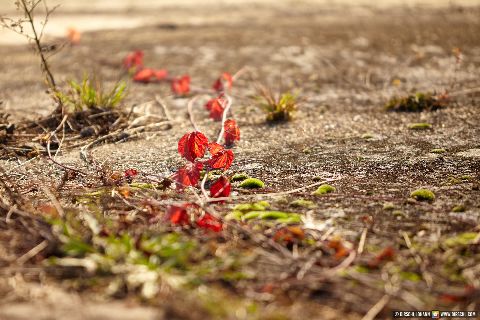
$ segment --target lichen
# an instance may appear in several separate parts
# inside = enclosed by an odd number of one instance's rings
[[[435,200],[435,195],[431,190],[427,189],[417,189],[410,194],[410,198],[411,197],[419,201],[431,201]]]
[[[464,205],[458,205],[452,208],[452,212],[458,213],[461,212],[465,212],[466,209]]]
[[[311,194],[315,195],[323,195],[337,191],[336,190],[336,188],[328,184],[321,184],[316,191]]]
[[[253,189],[264,188],[264,182],[259,179],[255,178],[247,178],[238,186],[244,188]]]
[[[408,125],[408,128],[412,130],[424,130],[431,129],[432,127],[432,125],[428,123],[412,123]]]

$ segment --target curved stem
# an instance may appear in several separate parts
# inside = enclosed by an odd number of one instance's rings
[[[223,137],[224,131],[224,125],[227,118],[227,115],[230,109],[233,102],[233,100],[229,95],[225,94],[225,96],[227,100],[227,105],[224,110],[223,112],[221,129],[219,135],[217,139],[217,143],[220,143]]]
[[[199,131],[199,130],[195,122],[194,123],[193,112],[193,107],[194,103],[198,100],[199,96],[196,96],[189,100],[187,107],[187,110],[189,115],[189,119],[191,123],[194,128],[195,131]]]

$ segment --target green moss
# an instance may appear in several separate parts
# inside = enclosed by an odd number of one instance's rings
[[[225,219],[228,220],[241,220],[242,217],[244,212],[235,210],[225,216]]]
[[[412,123],[408,125],[408,128],[414,130],[424,130],[431,129],[432,127],[432,125],[428,123]]]
[[[316,208],[317,207],[315,203],[313,201],[302,199],[298,199],[291,202],[290,205],[294,207],[302,207],[310,209]]]
[[[448,102],[448,98],[444,96],[434,94],[427,92],[425,93],[419,92],[413,95],[409,95],[404,97],[393,97],[385,106],[386,111],[403,112],[412,112],[433,111],[447,106]]]
[[[383,209],[386,210],[393,210],[395,209],[395,205],[393,203],[389,202],[385,202],[383,206]]]
[[[419,201],[431,201],[435,200],[435,194],[431,191],[427,189],[417,189],[410,194],[410,198],[411,197]]]
[[[361,138],[364,139],[371,139],[375,136],[374,135],[370,133],[366,133],[362,135]]]
[[[250,203],[240,204],[236,205],[233,209],[235,211],[247,212],[250,211],[260,211],[265,210],[270,207],[270,204],[266,201],[261,201],[254,203]]]
[[[246,178],[239,186],[239,187],[251,189],[260,188],[264,188],[264,182],[256,178]]]
[[[444,241],[444,245],[448,247],[463,246],[471,244],[477,238],[478,234],[479,233],[473,232],[465,232],[467,233],[462,233],[454,237],[449,238]]]
[[[270,207],[270,203],[267,201],[261,200],[263,201],[259,201],[255,203],[262,206],[265,208],[269,208]]]
[[[322,185],[318,187],[318,189],[314,192],[311,194],[316,195],[323,195],[337,191],[336,190],[336,188],[330,185],[326,184],[322,184]]]
[[[457,212],[455,213],[461,212],[465,212],[466,209],[465,206],[461,205],[458,205],[452,208],[452,212]]]
[[[441,154],[446,152],[446,149],[440,148],[435,148],[437,149],[432,149],[430,152],[430,153]]]
[[[242,181],[247,179],[250,177],[245,173],[237,173],[233,175],[231,179],[232,182]]]
[[[464,175],[459,178],[462,180],[472,180],[473,178],[473,177],[468,175]]]
[[[396,210],[392,212],[392,215],[398,218],[406,217],[405,213],[403,211],[399,210]]]
[[[156,186],[154,184],[148,183],[144,183],[134,182],[130,184],[130,187],[134,188],[143,189],[156,189]]]
[[[414,282],[418,282],[422,280],[422,278],[419,274],[412,272],[403,271],[399,273],[401,279],[410,281]]]

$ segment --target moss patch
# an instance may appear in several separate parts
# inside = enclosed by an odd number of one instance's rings
[[[430,153],[441,154],[446,152],[446,150],[442,148],[435,148],[437,149],[432,149],[430,152]]]
[[[294,207],[302,207],[310,209],[316,208],[317,207],[315,203],[313,201],[302,199],[298,199],[291,202],[290,205]]]
[[[452,212],[457,212],[455,213],[461,212],[465,212],[466,209],[465,206],[461,205],[458,205],[452,208]]]
[[[467,233],[462,233],[454,237],[449,238],[444,241],[444,245],[448,247],[463,246],[471,244],[477,238],[478,234],[474,232],[465,232]]]
[[[244,188],[253,189],[264,188],[265,185],[264,182],[259,179],[255,178],[247,178],[238,186]]]
[[[393,210],[395,209],[395,205],[391,202],[385,202],[383,206],[383,209],[386,210]]]
[[[402,97],[393,97],[385,106],[386,111],[403,112],[413,112],[432,111],[440,109],[446,107],[448,103],[448,99],[441,95],[437,95],[427,92],[428,93],[419,92],[415,94]]]
[[[233,175],[231,179],[232,182],[243,181],[249,178],[249,176],[245,173],[237,173]]]
[[[427,130],[432,128],[432,125],[428,123],[412,123],[408,125],[408,128],[412,130]]]
[[[336,188],[328,184],[322,184],[322,185],[318,187],[318,189],[314,192],[311,194],[316,195],[323,195],[337,191],[336,190]]]
[[[431,201],[435,200],[435,195],[431,190],[425,189],[417,189],[410,194],[410,198],[411,197],[419,201]]]

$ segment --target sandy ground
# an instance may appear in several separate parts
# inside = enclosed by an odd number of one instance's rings
[[[341,216],[337,231],[344,237],[356,238],[360,232],[358,217],[368,212],[380,221],[369,241],[371,245],[393,242],[400,228],[407,228],[414,234],[424,229],[447,233],[453,230],[469,230],[480,223],[480,198],[477,191],[480,174],[480,106],[478,93],[461,93],[479,87],[480,61],[480,7],[465,9],[460,6],[421,9],[416,5],[451,3],[447,1],[419,1],[398,7],[369,7],[360,1],[356,7],[332,8],[324,1],[315,5],[308,1],[269,6],[264,3],[239,5],[235,0],[215,7],[178,8],[167,1],[161,15],[149,15],[146,23],[141,8],[121,27],[142,27],[119,30],[102,30],[84,34],[80,46],[65,49],[52,58],[55,73],[60,81],[80,77],[84,71],[94,71],[109,83],[118,79],[122,56],[136,48],[145,50],[147,64],[153,67],[165,67],[175,74],[191,73],[194,85],[209,85],[224,69],[233,73],[246,65],[253,71],[235,84],[233,111],[242,130],[242,139],[235,151],[236,159],[232,171],[244,171],[265,181],[269,191],[282,191],[311,183],[314,177],[333,178],[340,195],[318,201],[317,218],[322,219]],[[158,174],[171,174],[181,162],[176,152],[176,141],[191,128],[186,120],[185,99],[172,99],[166,85],[141,85],[132,83],[126,105],[151,101],[156,93],[163,96],[177,122],[173,129],[123,143],[102,145],[92,152],[99,161],[107,161],[120,170],[132,167]],[[47,114],[52,109],[48,96],[44,94],[36,60],[24,46],[4,46],[0,46],[0,55],[9,58],[0,60],[1,108],[12,114],[14,119],[29,118]],[[254,92],[251,78],[275,87],[295,88],[306,100],[293,122],[275,126],[265,125],[262,114],[248,97]],[[456,103],[448,109],[417,114],[385,113],[381,107],[390,96],[414,90],[442,90],[446,88],[457,94]],[[72,21],[81,30],[116,28],[125,18],[123,13],[107,19],[103,12],[91,20],[90,12],[84,21],[77,20],[79,7],[73,1],[64,7],[53,28],[60,31]],[[0,160],[21,183],[29,183],[31,167],[40,166],[39,177],[50,178],[60,177],[61,170],[38,160],[19,168],[17,159]],[[436,192],[438,199],[434,204],[417,205],[405,201],[411,190],[426,186]],[[32,311],[31,304],[8,304],[0,306],[0,319],[25,319]],[[161,319],[162,313],[146,308],[134,309],[115,319]],[[217,131],[200,105],[194,114],[203,132],[213,136]],[[389,217],[376,197],[390,199],[406,216],[401,220]],[[103,308],[119,307],[115,305],[87,305],[83,318],[104,320]],[[63,152],[58,159],[65,164],[83,167],[77,148]],[[415,122],[427,122],[433,124],[433,130],[411,131],[407,125]],[[460,46],[463,55],[461,68],[457,68],[451,50]],[[467,205],[467,213],[460,217],[451,213],[451,208],[460,203]],[[447,179],[470,175],[472,181],[451,186]],[[330,310],[325,312],[325,318],[346,318]],[[97,1],[99,11],[107,10],[109,2]],[[68,297],[68,306],[74,307],[79,296]],[[63,317],[63,308],[53,305],[58,319]],[[435,148],[444,148],[447,152],[440,155],[429,152]],[[51,311],[34,306],[47,319]],[[117,10],[127,10],[133,2],[125,4]],[[420,235],[418,241],[429,241]],[[50,35],[62,35],[53,30]],[[459,219],[452,225],[449,219]],[[479,2],[467,1],[472,6]]]

